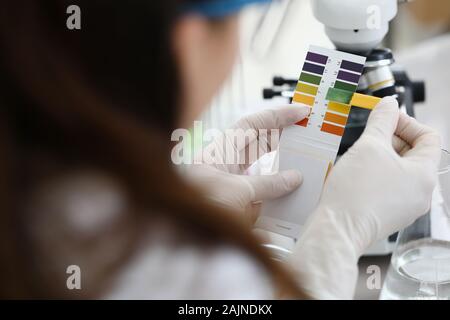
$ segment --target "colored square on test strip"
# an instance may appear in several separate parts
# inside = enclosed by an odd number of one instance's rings
[[[345,129],[346,128],[326,123],[322,123],[321,131],[336,135],[341,136],[343,136]]]
[[[329,88],[329,89],[326,96],[326,100],[332,101],[344,104],[350,104],[351,101],[354,93],[355,92],[351,91],[343,90],[335,88]]]
[[[360,74],[357,74],[348,72],[341,70],[339,72],[337,77],[338,79],[358,84],[360,78]]]
[[[313,106],[314,105],[315,97],[310,96],[302,94],[296,92],[294,95],[293,100],[295,102],[304,104],[309,106]]]
[[[325,121],[340,125],[345,126],[347,123],[347,116],[344,116],[328,112],[325,114],[324,121]]]
[[[362,74],[364,67],[364,65],[349,61],[345,60],[343,60],[341,64],[341,69],[343,69],[359,73],[360,74]]]
[[[332,111],[340,113],[347,115],[350,113],[351,107],[350,105],[346,104],[344,104],[332,101],[329,101],[328,104],[328,111]]]
[[[306,58],[307,61],[309,61],[325,65],[326,64],[328,60],[328,56],[322,55],[317,53],[309,52],[308,51]]]
[[[319,76],[314,75],[302,72],[299,79],[300,81],[305,82],[316,85],[319,85],[321,81],[322,78]]]
[[[343,90],[352,92],[352,93],[356,92],[357,88],[357,85],[353,85],[345,82],[340,81],[336,81],[335,84],[334,88]]]
[[[319,65],[306,62],[305,62],[303,66],[303,71],[309,72],[320,75],[323,75],[325,68],[326,67],[322,66]]]
[[[297,91],[302,93],[309,94],[315,96],[316,96],[318,91],[318,87],[304,83],[299,82],[297,85],[296,90]]]
[[[304,119],[297,123],[297,125],[305,127],[307,127],[309,119],[307,118]]]

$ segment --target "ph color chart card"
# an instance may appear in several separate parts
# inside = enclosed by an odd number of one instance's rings
[[[285,129],[280,140],[279,157],[279,170],[294,169],[300,170],[303,175],[303,184],[298,190],[285,197],[264,203],[261,215],[257,222],[256,227],[271,231],[291,237],[296,238],[300,235],[301,229],[310,213],[315,209],[319,201],[328,171],[334,164],[350,111],[350,105],[327,100],[329,88],[336,88],[351,93],[355,93],[367,58],[333,50],[311,46],[306,57],[293,98],[293,104],[301,104],[309,106],[311,110],[309,117],[294,126]]]
[[[294,148],[299,151],[308,152],[295,144],[290,143],[293,138],[296,142],[307,143],[315,148],[326,149],[322,152],[324,157],[334,163],[351,107],[349,105],[327,100],[327,95],[330,88],[335,88],[355,93],[363,70],[366,58],[338,51],[311,46],[306,57],[293,98],[293,103],[305,104],[311,107],[310,116],[295,127],[287,128],[281,142],[283,148]]]

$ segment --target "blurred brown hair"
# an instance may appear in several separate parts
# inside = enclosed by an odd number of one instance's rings
[[[28,193],[45,177],[79,165],[88,165],[106,170],[116,177],[126,186],[134,206],[126,214],[126,223],[120,224],[124,228],[129,227],[128,247],[118,256],[117,264],[105,271],[105,276],[83,292],[83,297],[101,296],[106,285],[125,262],[138,242],[140,226],[154,216],[162,215],[214,245],[224,243],[240,247],[263,265],[283,292],[291,296],[304,297],[286,270],[271,259],[243,223],[234,219],[232,214],[211,206],[203,201],[200,194],[181,180],[171,166],[169,136],[175,125],[178,104],[176,92],[178,81],[175,62],[171,52],[171,31],[181,1],[172,0],[156,1],[140,0],[118,1],[95,0],[77,1],[53,0],[38,1],[8,0],[2,4],[0,15],[0,255],[0,298],[55,298],[70,297],[71,292],[42,276],[37,265],[44,265],[28,234],[25,205]],[[66,8],[73,3],[82,8],[82,30],[69,31],[66,26]]]

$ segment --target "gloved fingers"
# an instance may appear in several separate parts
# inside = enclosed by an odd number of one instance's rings
[[[209,164],[223,171],[235,174],[241,173],[259,159],[265,154],[277,148],[279,143],[280,138],[280,134],[273,134],[269,131],[260,133],[258,137],[253,130],[233,129],[228,134],[224,133],[220,133],[210,144],[203,148],[202,152],[195,155],[195,159],[196,163],[204,163]]]
[[[276,150],[279,144],[280,137],[278,134],[272,135],[269,131],[267,134],[263,134],[259,136],[257,140],[254,140],[247,145],[244,149],[239,151],[241,159],[245,159],[245,164],[242,168],[246,169],[258,160],[264,155],[273,151]]]
[[[268,152],[268,147],[265,142],[259,140],[255,140],[248,144],[247,147],[239,151],[240,155],[240,159],[244,160],[242,164],[241,164],[243,169],[247,169],[249,167],[254,163],[264,154]]]
[[[261,208],[261,202],[256,202],[250,204],[247,210],[252,227],[256,222],[259,216],[260,216]]]
[[[429,127],[420,123],[415,119],[405,114],[400,114],[399,121],[395,134],[411,146],[410,150],[404,153],[404,158],[416,159],[419,161],[431,160],[437,167],[439,165],[441,153],[441,143],[440,138],[436,131]]]
[[[392,139],[392,145],[397,154],[401,155],[402,157],[405,153],[411,149],[411,146],[406,142],[402,139],[396,135],[394,135]]]
[[[231,130],[226,130],[225,137],[227,150],[233,150],[238,152],[246,147],[246,146],[254,141],[259,139],[259,132],[255,130],[251,129],[234,128]]]
[[[369,135],[373,137],[377,138],[385,142],[391,143],[398,122],[399,116],[399,108],[398,103],[396,99],[392,97],[385,97],[374,109],[371,113],[368,120],[366,128],[362,136]]]
[[[286,105],[278,108],[265,110],[248,116],[241,119],[224,134],[221,139],[216,139],[216,144],[225,146],[223,153],[229,157],[239,156],[239,163],[247,167],[253,163],[260,157],[267,152],[276,149],[281,135],[281,130],[285,127],[292,125],[302,120],[309,115],[310,107],[302,105]],[[230,154],[230,150],[235,150],[234,154]],[[273,129],[279,130],[276,132],[272,132]]]
[[[270,130],[273,129],[281,129],[294,124],[302,120],[309,115],[310,107],[305,105],[300,105],[286,105],[278,108],[265,110],[245,117],[239,120],[232,128],[235,129],[241,129],[246,130],[250,129],[256,131],[266,129]]]
[[[224,132],[219,132],[212,142],[203,148],[202,152],[198,153],[195,158],[196,162],[209,164],[223,171],[231,173],[239,173],[238,169],[242,165],[247,165],[247,159],[244,151],[247,145],[257,141],[257,137],[254,131],[250,130],[232,129],[234,130],[228,130]]]
[[[270,152],[278,147],[280,137],[278,134],[272,135],[268,132],[267,134],[265,133],[260,134],[257,139],[252,139],[248,136],[246,142],[248,142],[244,148],[242,145],[234,145],[230,143],[232,142],[228,140],[227,147],[224,151],[225,157],[227,159],[234,159],[233,163],[237,164],[238,169],[239,167],[239,172],[235,172],[234,170],[228,170],[228,172],[238,174],[236,173],[242,173],[264,155]],[[230,154],[229,150],[234,150]]]
[[[252,192],[250,201],[258,201],[274,199],[289,194],[301,185],[303,178],[300,172],[296,170],[286,170],[273,175],[247,176],[237,176],[247,183]]]

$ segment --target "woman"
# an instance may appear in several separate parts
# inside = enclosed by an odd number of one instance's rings
[[[239,175],[245,166],[198,165],[196,177],[197,189],[178,175],[170,160],[170,133],[177,127],[188,127],[203,109],[231,70],[237,47],[237,12],[247,3],[260,1],[180,0],[148,1],[77,1],[82,13],[81,31],[66,28],[66,9],[73,1],[49,0],[41,3],[15,0],[4,4],[0,13],[1,69],[0,198],[1,296],[11,298],[50,297],[157,298],[351,298],[357,271],[356,260],[371,243],[410,223],[427,210],[434,185],[439,154],[439,139],[432,130],[399,113],[395,99],[387,98],[374,111],[363,136],[335,167],[327,180],[320,206],[312,216],[289,261],[284,266],[274,262],[251,233],[246,215],[254,202],[286,194],[301,185],[301,174],[292,170],[269,177],[247,177]],[[243,119],[237,126],[255,128],[281,128],[295,123],[306,116],[306,109],[298,106],[287,106]],[[81,290],[68,290],[66,269],[73,264],[81,269]]]

